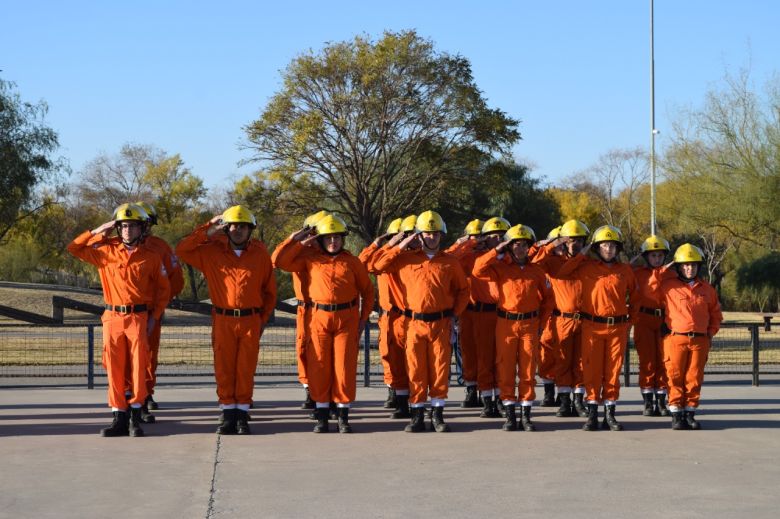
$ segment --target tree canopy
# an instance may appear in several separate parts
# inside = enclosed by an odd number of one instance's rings
[[[345,216],[353,229],[366,240],[370,240],[392,219],[400,215],[417,212],[430,198],[430,194],[454,175],[483,168],[488,156],[505,154],[520,137],[517,121],[501,111],[488,106],[473,78],[469,61],[464,57],[436,51],[432,43],[412,31],[386,32],[378,42],[359,36],[350,41],[328,44],[319,53],[309,52],[294,59],[283,73],[283,87],[270,101],[258,119],[246,127],[247,147],[253,151],[252,159],[279,184],[292,185],[303,182],[317,188],[298,191],[289,201],[301,216],[314,208],[329,207]]]

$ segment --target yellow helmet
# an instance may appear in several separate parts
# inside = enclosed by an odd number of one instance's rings
[[[152,205],[142,201],[139,201],[134,204],[140,207],[148,214],[149,220],[148,220],[150,225],[156,225],[158,222],[156,209]]]
[[[416,227],[417,217],[416,215],[409,215],[403,219],[400,227],[400,231],[405,232],[411,232],[415,231]]]
[[[466,235],[471,236],[479,235],[483,226],[483,221],[478,219],[474,219],[469,222],[466,226],[464,232]]]
[[[319,221],[326,216],[331,214],[324,210],[319,211],[319,212],[309,215],[304,221],[303,225],[304,229],[310,229],[314,228]]]
[[[547,236],[547,239],[555,239],[559,237],[560,237],[561,227],[563,226],[558,226],[550,231]]]
[[[347,226],[344,220],[337,215],[329,214],[319,220],[316,224],[316,229],[317,235],[341,234],[345,235],[348,233]]]
[[[387,234],[396,234],[400,231],[402,222],[403,222],[403,218],[396,218],[390,223],[387,229]]]
[[[656,235],[651,235],[642,243],[641,248],[641,253],[656,251],[670,252],[670,246],[668,241]]]
[[[256,220],[254,215],[246,208],[240,205],[236,205],[229,208],[222,213],[222,222],[225,224],[231,224],[244,223],[249,224],[251,228],[256,227]]]
[[[685,243],[677,248],[674,254],[674,263],[680,264],[681,263],[691,263],[695,262],[699,263],[703,262],[703,254],[700,248],[689,243]]]
[[[510,229],[511,225],[509,221],[501,217],[492,217],[483,224],[481,234],[487,234],[493,232],[504,232],[504,233]]]
[[[115,222],[128,221],[132,221],[149,222],[149,216],[143,208],[137,204],[125,203],[117,207],[114,211],[112,218]]]
[[[591,240],[594,244],[607,241],[612,241],[617,242],[622,244],[623,239],[621,231],[615,226],[605,225],[597,228],[593,235]]]
[[[566,222],[561,226],[560,231],[560,236],[565,237],[587,237],[590,232],[587,226],[583,223],[575,219],[571,219]]]
[[[446,235],[446,225],[439,213],[429,210],[422,213],[417,217],[416,230],[420,232],[441,232]]]
[[[536,242],[536,237],[533,229],[527,226],[521,224],[517,224],[507,230],[504,236],[504,241],[524,240],[528,240],[532,242]]]

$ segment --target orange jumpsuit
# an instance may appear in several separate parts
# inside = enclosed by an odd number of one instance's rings
[[[144,245],[158,253],[161,257],[167,273],[170,286],[169,302],[180,293],[184,285],[183,274],[181,266],[171,248],[163,239],[156,236],[151,235],[144,238]],[[147,391],[149,395],[154,394],[154,388],[156,384],[156,371],[158,365],[162,316],[161,319],[155,321],[154,327],[151,334],[148,339],[150,351],[149,362],[146,379]]]
[[[296,356],[299,382],[304,386],[308,386],[308,380],[306,368],[306,350],[311,344],[310,324],[311,320],[311,307],[312,303],[309,294],[309,288],[310,280],[307,272],[296,272],[291,273],[293,288],[298,304],[296,314]],[[273,265],[278,268],[277,260],[282,244],[279,244],[272,253],[271,257]]]
[[[314,305],[311,320],[312,348],[307,349],[307,372],[311,397],[317,403],[317,407],[327,407],[331,401],[345,408],[356,398],[356,379],[360,321],[367,321],[374,304],[374,289],[365,267],[358,258],[345,250],[333,255],[301,245],[298,241],[288,239],[280,245],[281,249],[276,259],[278,267],[289,272],[308,272],[310,280],[310,295]],[[358,309],[358,297],[362,298],[362,308]]]
[[[537,354],[541,324],[549,319],[553,306],[553,300],[548,281],[542,268],[533,264],[517,265],[508,254],[499,258],[495,248],[477,258],[473,268],[473,276],[486,281],[489,280],[496,284],[498,289],[498,307],[495,337],[497,346],[496,369],[501,399],[505,404],[512,405],[519,400],[523,406],[531,406],[535,398],[535,379]],[[520,383],[516,387],[516,376]]]
[[[494,390],[498,387],[496,373],[496,334],[498,288],[492,280],[475,277],[472,272],[476,260],[488,251],[475,250],[476,240],[468,240],[447,250],[451,254],[458,259],[468,279],[470,294],[469,304],[459,319],[460,325],[460,341],[464,381],[466,386],[477,384],[479,391],[484,395],[492,397]]]
[[[149,354],[147,325],[149,316],[159,321],[169,299],[169,282],[162,258],[159,254],[142,244],[129,251],[119,238],[107,238],[102,235],[93,236],[90,231],[85,231],[67,246],[67,250],[76,257],[98,267],[106,305],[113,307],[145,305],[146,310],[106,309],[101,318],[103,329],[104,362],[108,377],[108,402],[113,410],[124,411],[128,406],[139,407],[147,398],[146,372]],[[133,394],[128,398],[125,394],[125,379],[129,360]]]
[[[217,236],[210,239],[207,235],[208,223],[199,227],[176,246],[176,254],[185,262],[202,271],[207,281],[209,295],[212,303],[212,342],[217,393],[220,405],[224,409],[238,408],[247,411],[252,401],[255,371],[257,366],[262,330],[274,309],[276,301],[276,285],[270,257],[262,241],[251,239],[240,255],[230,247],[227,241]]]
[[[540,340],[541,349],[539,373],[541,377],[554,380],[560,392],[583,392],[582,369],[581,322],[579,316],[582,294],[581,281],[574,279],[562,279],[557,276],[559,270],[566,261],[566,257],[554,255],[552,243],[538,249],[540,250],[530,259],[532,263],[537,264],[544,269],[548,276],[554,297],[555,307]]]
[[[397,247],[379,249],[373,266],[380,272],[397,273],[405,291],[405,307],[409,316],[406,340],[406,357],[409,374],[410,395],[409,400],[411,407],[423,407],[430,394],[433,407],[442,407],[446,401],[449,383],[449,372],[452,352],[450,340],[452,328],[452,317],[460,315],[468,303],[469,293],[467,279],[458,261],[453,257],[442,252],[438,252],[430,258],[423,250],[403,251]]]
[[[612,405],[619,399],[620,373],[627,344],[630,322],[635,319],[638,308],[639,290],[633,271],[630,266],[616,262],[608,263],[579,254],[566,261],[557,273],[559,278],[580,280],[582,288],[582,339],[583,379],[588,403]]]
[[[372,242],[361,253],[359,258],[364,264],[370,274],[376,275],[381,313],[379,320],[379,348],[381,360],[383,365],[384,381],[387,386],[393,388],[397,394],[408,394],[409,384],[403,341],[404,334],[397,331],[405,329],[405,323],[398,321],[406,318],[402,315],[403,299],[399,297],[401,295],[400,284],[396,274],[379,273],[374,267],[373,259],[380,248]]]
[[[661,334],[661,326],[663,322],[662,296],[657,285],[650,282],[653,272],[662,268],[636,267],[634,273],[640,290],[639,309],[633,329],[634,342],[639,359],[639,373],[638,384],[642,393],[666,393],[667,385],[667,377],[664,365],[663,338]]]
[[[695,410],[699,404],[705,366],[711,344],[711,339],[718,331],[723,318],[716,292],[712,286],[704,280],[698,279],[689,283],[676,277],[662,281],[660,288],[666,323],[671,333],[665,337],[664,351],[669,390],[669,410],[675,412],[683,409],[687,411]]]

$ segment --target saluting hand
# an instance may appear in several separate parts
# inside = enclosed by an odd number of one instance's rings
[[[102,234],[107,235],[115,226],[116,220],[112,220],[104,223],[98,227],[90,231],[92,235]]]
[[[223,231],[225,225],[222,221],[222,214],[213,217],[209,222],[210,225],[206,233],[208,237],[212,237],[216,234]]]
[[[393,247],[402,241],[404,237],[404,232],[399,232],[393,236],[388,242],[388,246]]]
[[[311,235],[311,228],[303,228],[299,230],[294,232],[290,236],[291,239],[295,241],[302,241]]]
[[[400,242],[399,247],[400,249],[405,250],[409,248],[410,244],[414,241],[419,239],[419,235],[415,233],[405,238]]]
[[[501,241],[495,248],[496,252],[499,254],[504,253],[509,245],[510,241]]]

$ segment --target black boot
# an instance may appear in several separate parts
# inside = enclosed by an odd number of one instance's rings
[[[436,432],[442,433],[446,432],[450,432],[450,426],[444,422],[443,415],[443,406],[437,406],[432,408],[431,428]]]
[[[330,414],[329,408],[322,407],[322,408],[315,408],[315,415],[318,423],[314,426],[313,432],[318,433],[325,433],[329,432],[329,426],[328,421]]]
[[[544,383],[544,396],[541,403],[541,407],[555,407],[555,383]]]
[[[483,408],[480,414],[480,418],[497,418],[501,416],[497,409],[497,405],[493,396],[482,396],[483,404]]]
[[[683,419],[691,430],[700,430],[701,426],[699,422],[695,419],[695,411],[691,410],[685,410]]]
[[[461,408],[476,408],[480,406],[479,402],[479,398],[477,392],[477,385],[470,385],[465,388],[466,395],[465,398],[461,404]]]
[[[524,431],[530,432],[537,431],[535,426],[531,420],[531,406],[529,405],[527,406],[521,406],[521,424]]]
[[[339,433],[352,433],[352,428],[349,422],[349,407],[339,407],[338,410],[338,429]]]
[[[589,416],[589,412],[584,403],[584,393],[574,393],[574,402],[573,406],[575,412],[579,417],[584,418]]]
[[[497,394],[494,399],[494,409],[498,416],[499,417],[507,418],[506,417],[506,410],[502,400],[501,399]]]
[[[142,409],[139,407],[130,407],[130,419],[128,431],[129,436],[134,437],[144,437],[144,432],[139,425],[142,423]]]
[[[237,408],[236,413],[236,433],[240,435],[247,435],[251,434],[251,432],[248,424],[249,418],[249,413],[246,411]]]
[[[587,420],[583,427],[583,431],[594,431],[598,430],[598,405],[589,403],[587,406]]]
[[[409,406],[409,395],[396,395],[397,405],[397,409],[389,416],[393,419],[402,419],[411,417]]]
[[[653,393],[642,393],[644,403],[643,416],[655,416],[654,409],[654,404]]]
[[[151,394],[147,396],[146,400],[146,404],[149,410],[158,410],[159,407],[157,402],[154,400],[152,395]]]
[[[676,412],[671,412],[672,422],[672,430],[685,430],[689,429],[688,423],[683,419],[683,412],[679,411],[674,411]]]
[[[517,431],[516,408],[515,404],[504,405],[506,412],[506,420],[502,427],[504,431]]]
[[[148,399],[141,407],[141,421],[148,424],[155,423],[156,420],[154,415],[151,414],[147,405]]]
[[[421,432],[425,432],[425,424],[424,420],[425,412],[425,407],[415,407],[411,409],[411,420],[409,424],[405,427],[404,431],[414,433]]]
[[[123,411],[113,411],[113,419],[111,425],[105,428],[101,429],[100,434],[103,437],[111,437],[126,436],[129,434],[128,429],[128,413]]]
[[[335,420],[338,418],[338,408],[335,402],[330,402],[329,407],[329,415],[330,419]]]
[[[602,425],[603,429],[609,429],[613,431],[623,431],[623,426],[616,420],[615,415],[616,406],[613,404],[609,405],[605,405],[605,416]]]
[[[656,403],[655,412],[656,416],[669,416],[670,412],[666,404],[666,399],[667,395],[664,393],[656,393]]]
[[[388,387],[388,395],[386,400],[382,406],[387,409],[393,409],[397,407],[397,399],[395,389],[391,387]]]
[[[216,432],[221,435],[232,435],[237,433],[237,409],[233,408],[231,409],[223,409],[222,414],[223,420]]]
[[[304,387],[305,395],[305,399],[303,403],[301,405],[301,409],[315,409],[316,405],[314,401],[312,399],[310,395],[310,392],[308,387]]]
[[[560,402],[560,406],[556,414],[557,417],[570,417],[575,416],[575,412],[572,407],[571,393],[565,392],[559,392]]]

